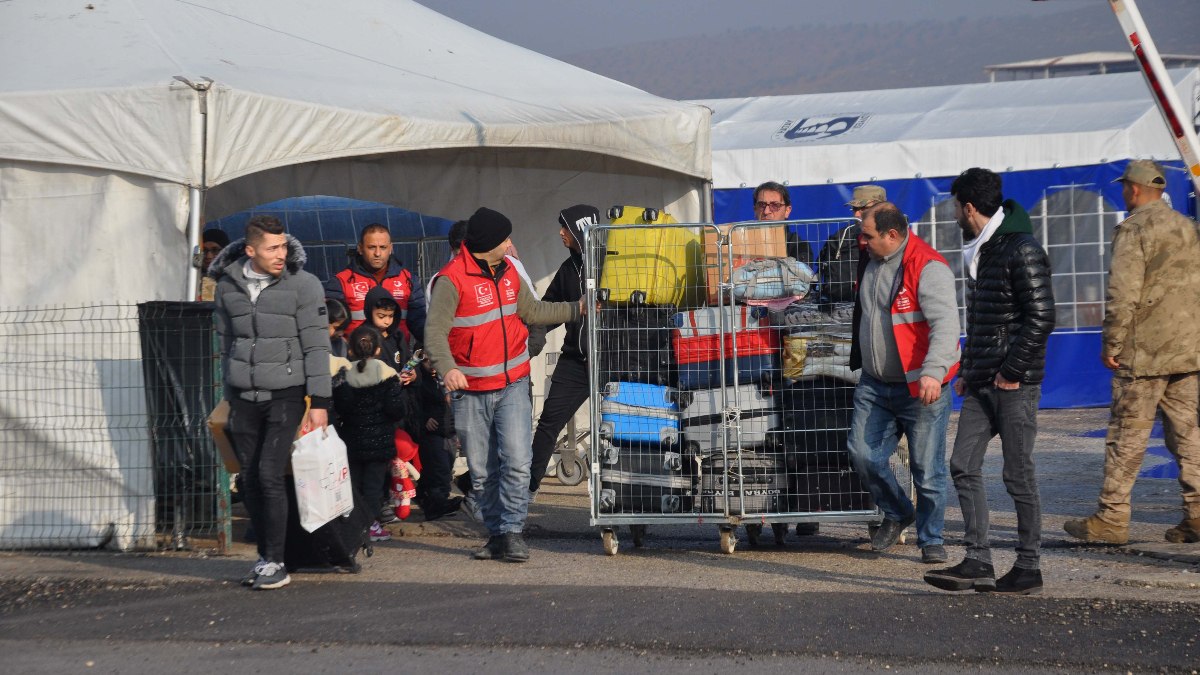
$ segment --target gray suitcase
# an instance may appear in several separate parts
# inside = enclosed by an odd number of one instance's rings
[[[724,415],[722,404],[722,389],[705,389],[679,393],[682,410],[682,429],[686,451],[690,454],[704,456],[737,450],[737,435],[732,427],[727,429],[728,443],[723,442],[721,425]],[[781,419],[774,395],[755,384],[746,384],[738,387],[725,387],[725,405],[730,409],[737,409],[741,433],[741,449],[751,449],[761,447],[766,443],[768,430],[779,427]]]

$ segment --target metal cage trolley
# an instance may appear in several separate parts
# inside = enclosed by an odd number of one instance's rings
[[[858,372],[849,369],[854,284],[857,267],[858,222],[853,219],[796,220],[783,223],[679,224],[650,208],[633,223],[593,227],[585,234],[588,331],[592,430],[588,466],[591,525],[600,527],[605,553],[618,553],[618,526],[629,526],[635,546],[642,546],[649,525],[712,523],[718,526],[721,552],[734,552],[738,525],[743,527],[752,546],[768,524],[780,546],[792,523],[857,522],[875,527],[882,517],[853,468],[846,448]],[[900,457],[892,461],[901,485],[912,483]]]

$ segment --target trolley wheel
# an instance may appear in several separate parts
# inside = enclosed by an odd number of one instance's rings
[[[610,290],[607,288],[598,288],[597,291],[597,299],[603,302],[608,302],[610,295]]]
[[[632,539],[634,547],[639,548],[644,546],[647,529],[647,525],[631,525],[630,528]]]
[[[559,482],[567,486],[574,486],[580,484],[586,475],[587,471],[587,467],[583,460],[577,456],[573,458],[560,458],[556,465],[556,472]]]
[[[781,547],[785,545],[785,539],[788,529],[787,523],[772,523],[771,525],[776,545]]]
[[[630,296],[630,304],[638,306],[647,304],[647,296],[646,292],[639,290],[634,290]]]
[[[720,549],[722,553],[728,554],[732,554],[735,550],[737,542],[736,533],[733,527],[729,526],[722,526],[720,529]]]
[[[759,545],[759,539],[763,528],[761,524],[748,524],[745,526],[747,537],[747,543],[752,548],[757,548]]]
[[[615,531],[609,527],[602,530],[601,534],[604,551],[608,556],[615,556],[618,552],[618,540]]]

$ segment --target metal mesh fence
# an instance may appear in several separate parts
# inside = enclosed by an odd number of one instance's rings
[[[8,308],[0,311],[0,480],[0,549],[83,549],[148,550],[202,545],[223,550],[229,538],[229,480],[220,464],[205,423],[214,402],[219,367],[213,347],[211,305],[204,303],[147,303],[136,305]]]

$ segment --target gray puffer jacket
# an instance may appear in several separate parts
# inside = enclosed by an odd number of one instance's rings
[[[226,399],[239,397],[245,400],[263,401],[282,396],[310,396],[313,408],[328,408],[331,394],[330,346],[323,288],[316,276],[302,270],[307,257],[298,240],[287,234],[288,252],[284,271],[261,291],[256,302],[252,302],[243,268],[246,261],[244,238],[233,242],[220,253],[208,269],[208,275],[217,280],[215,322],[220,337]]]

